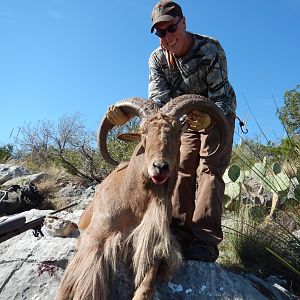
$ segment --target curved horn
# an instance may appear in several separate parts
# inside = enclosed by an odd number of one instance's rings
[[[188,113],[194,109],[196,109],[202,112],[209,114],[212,119],[216,124],[219,130],[220,134],[220,143],[218,147],[211,153],[204,157],[209,157],[213,155],[219,151],[221,151],[227,147],[230,140],[230,129],[228,121],[222,110],[212,101],[205,97],[198,95],[190,94],[185,95],[181,96],[175,98],[166,104],[162,109],[164,113],[167,113],[179,119],[183,115]]]
[[[144,118],[148,116],[158,109],[158,108],[153,101],[149,101],[145,99],[137,97],[128,98],[118,102],[115,105],[121,108],[124,112],[130,116],[131,118],[135,116],[139,116],[140,118]],[[99,126],[97,136],[97,141],[99,150],[104,160],[113,165],[118,165],[119,163],[112,158],[109,153],[107,147],[107,136],[109,131],[115,126],[109,122],[105,116],[102,120]]]

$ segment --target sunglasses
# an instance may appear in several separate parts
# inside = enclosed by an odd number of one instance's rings
[[[172,33],[174,33],[177,29],[177,27],[179,23],[182,19],[183,18],[180,18],[177,23],[172,24],[168,25],[166,29],[156,30],[155,29],[155,34],[160,38],[161,38],[165,37],[167,32]]]

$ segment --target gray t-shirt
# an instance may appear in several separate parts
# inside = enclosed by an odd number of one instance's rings
[[[222,109],[225,115],[234,113],[236,109],[236,98],[234,90],[228,80],[226,55],[219,42],[211,37],[196,34],[192,34],[194,41],[193,45],[185,57],[180,58],[172,57],[174,63],[170,64],[169,58],[169,53],[160,47],[153,51],[149,59],[149,80],[148,93],[149,99],[154,101],[161,107],[175,97],[186,94],[198,94],[206,97],[212,100],[216,105]]]

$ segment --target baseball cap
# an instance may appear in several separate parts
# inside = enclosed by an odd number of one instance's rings
[[[151,18],[152,16],[152,22],[151,33],[153,33],[155,25],[160,22],[167,21],[173,21],[177,16],[182,17],[183,17],[182,10],[180,6],[176,3],[172,1],[161,0],[154,7],[152,11]]]

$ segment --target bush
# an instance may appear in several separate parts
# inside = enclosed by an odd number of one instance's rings
[[[4,146],[1,146],[0,149],[0,163],[4,163],[5,162],[10,158],[12,157],[13,151],[13,146],[9,144],[8,144]]]
[[[231,253],[230,262],[225,262],[230,268],[231,264],[236,270],[236,265],[241,270],[253,273],[263,277],[274,275],[285,278],[291,291],[299,295],[300,291],[300,239],[293,233],[295,229],[300,229],[300,223],[299,214],[292,214],[278,210],[275,218],[266,222],[266,219],[262,218],[262,208],[256,209],[252,206],[242,206],[239,214],[235,220],[235,225],[232,227],[225,227],[225,236],[228,244],[226,247],[230,249]],[[294,223],[291,228],[291,221]]]
[[[38,121],[36,125],[26,124],[21,128],[16,144],[18,147],[18,156],[27,162],[31,169],[35,169],[48,168],[52,166],[64,168],[68,173],[85,179],[91,182],[100,182],[111,172],[114,167],[107,164],[100,156],[96,148],[96,135],[93,131],[86,130],[83,121],[79,114],[62,117],[57,123],[46,121]],[[114,128],[108,137],[108,148],[112,156],[119,161],[125,161],[129,159],[131,155],[135,145],[134,143],[125,143],[117,139],[117,135],[125,131],[132,131],[137,129],[138,123],[138,119],[134,119],[124,126]]]

